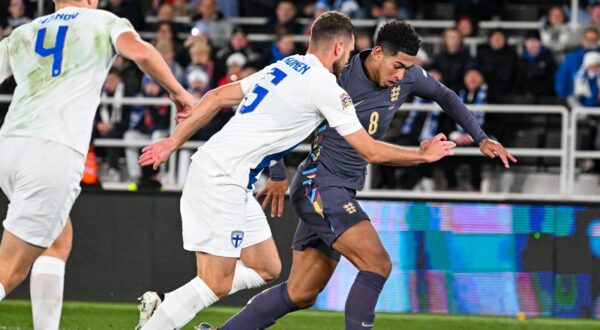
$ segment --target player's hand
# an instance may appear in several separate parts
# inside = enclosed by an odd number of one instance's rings
[[[271,201],[271,217],[281,217],[283,213],[284,205],[285,194],[288,189],[288,181],[287,179],[276,181],[269,179],[267,183],[263,189],[256,195],[257,200],[264,195],[266,197],[262,203],[262,207],[265,211]]]
[[[145,166],[152,165],[153,169],[156,170],[162,164],[168,160],[171,155],[175,150],[173,144],[169,138],[164,138],[157,141],[149,145],[142,149],[142,153],[139,158],[138,162],[141,166]]]
[[[495,158],[496,156],[500,157],[506,169],[510,167],[509,160],[516,164],[517,160],[513,157],[511,153],[506,150],[499,142],[489,139],[485,139],[479,142],[479,146],[482,153],[486,155],[490,158]]]
[[[442,132],[432,138],[422,141],[420,145],[420,152],[423,156],[426,162],[430,163],[437,161],[446,156],[454,155],[452,148],[456,147],[455,143],[451,141],[448,141],[446,137]]]
[[[193,96],[186,91],[184,91],[179,94],[171,94],[171,100],[175,103],[177,110],[176,118],[176,122],[178,123],[187,118],[191,115],[195,100]]]

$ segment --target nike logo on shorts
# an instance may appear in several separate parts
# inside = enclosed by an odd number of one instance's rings
[[[364,322],[361,323],[362,327],[373,327],[374,324],[373,323],[369,324],[368,324]]]

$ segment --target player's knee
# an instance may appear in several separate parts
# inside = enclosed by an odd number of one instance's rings
[[[288,287],[288,291],[290,299],[294,305],[301,309],[306,309],[311,307],[316,301],[318,294],[318,290],[294,290]]]
[[[66,262],[70,253],[72,249],[72,239],[59,239],[52,244],[52,246],[47,249],[44,253],[44,255],[51,256],[58,258]]]
[[[222,282],[212,283],[207,283],[210,288],[217,297],[222,298],[228,296],[231,291],[232,287],[232,283],[231,282],[227,283],[223,283],[228,281],[220,281]]]
[[[390,258],[388,254],[386,253],[384,257],[382,258],[381,263],[381,267],[380,272],[379,274],[387,278],[390,274],[392,269],[392,263]]]
[[[374,272],[378,274],[387,278],[390,274],[392,269],[392,264],[391,260],[389,256],[385,250],[375,255],[367,264],[365,268],[361,270]]]
[[[266,282],[269,282],[275,280],[280,276],[282,269],[281,261],[278,258],[272,262],[269,266],[267,270],[261,275]]]
[[[29,267],[23,266],[13,267],[9,268],[8,275],[2,282],[2,283],[5,288],[6,292],[11,292],[15,288],[22,282],[24,281],[27,276],[29,271]]]

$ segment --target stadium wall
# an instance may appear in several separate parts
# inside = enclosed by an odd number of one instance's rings
[[[391,257],[394,267],[377,307],[379,311],[415,313],[439,313],[513,315],[521,311],[533,316],[577,317],[600,318],[600,204],[512,203],[381,200],[364,200],[360,203],[368,213]],[[67,269],[65,298],[75,300],[132,301],[147,289],[170,291],[189,280],[195,273],[194,256],[182,249],[178,200],[179,193],[139,193],[91,191],[82,193],[73,210],[74,228],[74,250]],[[318,298],[315,309],[343,310],[345,299],[357,270],[343,259],[329,285]],[[269,220],[283,263],[282,280],[289,273],[291,258],[290,244],[298,221],[288,202],[283,219]],[[242,305],[259,289],[227,298],[223,304]],[[27,298],[27,286],[22,284],[13,297]],[[0,212],[5,215],[6,199],[1,199]]]

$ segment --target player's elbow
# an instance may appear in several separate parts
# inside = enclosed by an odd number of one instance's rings
[[[385,162],[384,157],[382,153],[377,151],[377,149],[375,146],[367,148],[361,152],[360,151],[361,156],[366,162],[375,164]]]

